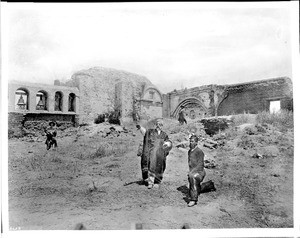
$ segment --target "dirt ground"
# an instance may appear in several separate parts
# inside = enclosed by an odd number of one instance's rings
[[[89,230],[120,230],[135,229],[137,224],[144,229],[180,229],[185,223],[191,228],[288,228],[293,227],[293,152],[294,144],[292,131],[281,132],[271,127],[262,132],[249,133],[242,128],[222,134],[225,143],[215,149],[209,149],[200,142],[198,146],[204,150],[207,159],[215,163],[215,167],[206,169],[207,174],[204,181],[213,180],[217,191],[201,194],[197,206],[187,207],[188,182],[187,177],[188,168],[187,159],[188,148],[176,148],[180,135],[169,126],[166,130],[173,142],[173,147],[167,159],[167,166],[161,187],[149,190],[138,182],[141,178],[140,159],[137,155],[138,144],[143,140],[134,125],[126,127],[129,131],[103,138],[103,134],[99,129],[102,125],[93,125],[58,133],[58,148],[47,151],[43,136],[36,139],[9,139],[8,173],[9,177],[9,229],[34,230],[70,230],[75,228],[76,224],[81,223]]]

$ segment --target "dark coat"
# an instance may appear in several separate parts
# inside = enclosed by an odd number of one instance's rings
[[[167,134],[163,131],[161,131],[159,135],[157,129],[148,129],[144,137],[143,149],[142,160],[142,171],[148,171],[154,175],[157,180],[162,180],[164,171],[165,171],[166,165],[166,156],[168,155],[168,151],[164,150],[163,147],[163,143],[166,141],[172,142],[169,139]]]

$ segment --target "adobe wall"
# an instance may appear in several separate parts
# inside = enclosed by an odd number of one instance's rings
[[[143,116],[142,110],[143,106],[140,101],[146,87],[152,84],[146,77],[124,71],[99,67],[95,67],[90,69],[80,71],[74,74],[71,80],[65,83],[65,85],[78,87],[80,94],[80,108],[79,106],[80,123],[90,123],[100,114],[107,113],[115,110],[119,110],[123,121],[132,121],[134,117],[133,114],[138,114],[138,118]]]
[[[264,110],[269,111],[270,101],[275,100],[280,100],[281,104],[281,109],[285,109],[292,110],[292,97],[293,99],[292,83],[289,78],[277,78],[273,79],[251,82],[242,84],[228,85],[226,90],[227,92],[227,96],[220,104],[218,108],[217,115],[223,115],[238,114],[246,112],[254,114]]]
[[[8,112],[31,113],[39,113],[62,114],[68,114],[73,115],[77,113],[80,102],[78,97],[79,93],[78,88],[74,87],[70,87],[54,85],[40,84],[31,83],[23,82],[11,81],[8,85]],[[15,94],[18,89],[26,90],[29,93],[28,100],[29,105],[28,110],[15,109],[16,102],[15,99]],[[39,91],[43,91],[47,93],[48,103],[47,110],[36,110],[36,95]],[[68,112],[68,94],[73,93],[76,95],[75,112]],[[55,111],[55,93],[60,91],[63,97],[62,100],[62,111]]]
[[[241,84],[227,85],[210,85],[181,90],[175,90],[167,94],[163,95],[163,116],[178,118],[178,113],[181,105],[184,107],[185,116],[190,118],[194,116],[197,118],[201,118],[209,116],[216,116],[237,114],[246,112],[251,113],[257,113],[264,110],[269,111],[270,100],[280,100],[281,108],[284,109],[292,110],[292,102],[293,94],[292,83],[290,79],[286,77],[256,81]]]
[[[195,114],[195,117],[199,117],[201,118],[209,116],[216,116],[216,110],[219,101],[225,97],[225,87],[217,85],[208,85],[204,86],[196,87],[189,89],[175,90],[163,96],[163,117],[172,117],[177,118],[180,107],[183,106],[184,108],[185,116],[190,117],[190,115]]]
[[[149,87],[145,88],[140,100],[141,109],[140,114],[140,119],[147,120],[154,118],[162,118],[163,114],[162,109],[163,111],[163,97],[161,93],[158,89],[153,86],[147,86]]]
[[[75,126],[78,124],[77,113],[80,102],[78,97],[79,93],[78,89],[74,87],[68,87],[56,85],[52,85],[38,84],[19,82],[15,81],[11,81],[8,85],[8,131],[9,137],[21,137],[25,134],[23,129],[30,129],[35,128],[39,125],[47,126],[47,123],[52,120],[54,120],[62,124],[67,120],[69,125]],[[16,98],[15,94],[18,89],[25,90],[28,94],[28,105],[26,109],[20,109],[16,107]],[[47,95],[47,110],[36,110],[36,94],[40,91],[44,91]],[[59,91],[62,95],[62,111],[55,111],[55,93]],[[77,97],[76,98],[75,107],[75,111],[68,111],[68,97],[70,93],[74,93]],[[38,126],[40,130],[43,127]]]

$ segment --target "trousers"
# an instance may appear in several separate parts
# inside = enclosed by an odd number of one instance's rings
[[[189,173],[188,175],[189,187],[189,192],[191,201],[198,201],[198,197],[200,193],[201,189],[201,183],[203,180],[205,176],[205,171],[201,172],[193,173]]]

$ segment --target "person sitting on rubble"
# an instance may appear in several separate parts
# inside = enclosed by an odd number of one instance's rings
[[[55,148],[56,146],[57,148],[57,142],[55,138],[57,134],[56,127],[55,129],[56,123],[54,121],[50,121],[52,122],[49,122],[49,126],[48,128],[44,128],[44,132],[46,133],[46,137],[47,137],[45,144],[47,145],[47,150],[49,150],[53,144]]]

